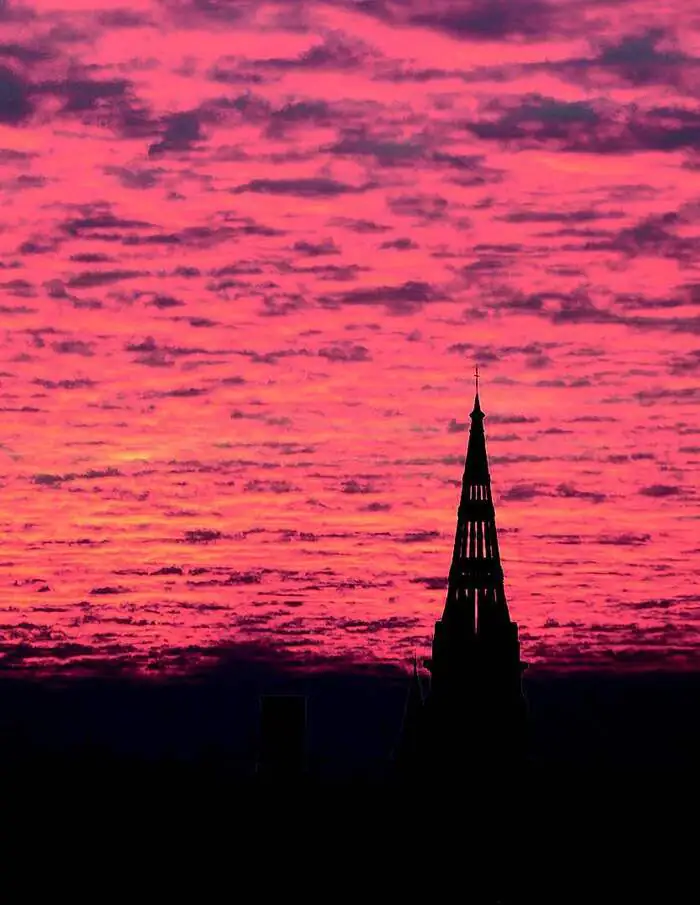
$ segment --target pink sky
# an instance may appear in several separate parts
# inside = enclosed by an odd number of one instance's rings
[[[426,649],[443,605],[477,361],[481,367],[486,427],[509,601],[529,661],[550,668],[689,668],[698,666],[700,394],[700,18],[686,3],[398,0],[264,3],[251,0],[141,0],[123,5],[95,0],[40,0],[31,5],[8,2],[0,10],[0,618],[5,668],[84,667],[110,659],[136,666],[196,663],[229,642],[253,641],[312,655],[398,662]]]

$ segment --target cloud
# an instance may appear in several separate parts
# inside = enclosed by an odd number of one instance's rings
[[[152,25],[152,21],[148,17],[142,13],[124,8],[116,8],[99,11],[96,15],[96,21],[105,28],[118,29],[137,29],[147,26]]]
[[[412,250],[419,247],[412,239],[403,237],[392,240],[388,240],[380,244],[380,249],[392,249],[401,251]]]
[[[94,654],[94,648],[89,645],[77,642],[63,642],[52,644],[30,644],[22,642],[15,644],[0,644],[1,662],[3,669],[11,668],[32,660],[47,660],[74,661],[77,657]]]
[[[522,98],[515,98],[508,100],[495,100],[490,103],[488,109],[499,115],[497,119],[467,123],[466,128],[482,139],[514,142],[520,140],[526,143],[536,144],[548,139],[571,140],[571,136],[593,128],[599,123],[600,117],[588,101],[563,101],[539,95],[529,95]]]
[[[539,534],[535,535],[536,539],[550,542],[567,546],[574,545],[579,545],[583,543],[583,538],[577,534],[553,533],[546,534]]]
[[[533,39],[547,37],[553,28],[554,8],[540,0],[468,0],[458,3],[451,0],[447,3],[437,1],[430,12],[417,13],[408,18],[411,24],[431,27],[456,39],[497,41],[516,36]]]
[[[540,422],[540,418],[536,416],[527,416],[519,414],[496,413],[496,412],[491,414],[487,415],[490,424],[508,425],[513,424],[531,424]]]
[[[48,50],[35,46],[13,42],[0,44],[0,56],[14,59],[23,64],[30,65],[47,60],[51,55]]]
[[[597,242],[593,241],[586,243],[585,248],[589,251],[611,250],[620,252],[629,257],[641,255],[682,259],[690,261],[694,260],[700,248],[700,240],[694,237],[679,236],[677,231],[684,226],[681,218],[675,211],[662,214],[654,214],[644,218],[633,226],[624,228],[612,238]]]
[[[212,529],[193,529],[184,532],[183,542],[190,544],[196,544],[209,543],[220,539],[224,536],[220,531]]]
[[[184,387],[182,388],[176,388],[171,390],[158,392],[154,394],[156,396],[160,398],[192,398],[199,397],[206,394],[208,392],[206,388],[188,387]]]
[[[333,295],[323,296],[319,299],[322,306],[331,309],[346,306],[364,305],[371,306],[382,306],[395,314],[411,314],[421,309],[425,303],[441,300],[445,298],[438,290],[426,282],[418,281],[408,281],[403,284],[396,286],[382,286],[354,289],[347,292]]]
[[[10,148],[0,148],[0,163],[5,164],[12,164],[25,163],[30,161],[37,155],[31,152],[23,151]]]
[[[0,288],[4,289],[7,293],[19,298],[31,298],[37,296],[33,284],[21,278],[17,278],[0,284]],[[30,311],[34,309],[26,309],[19,307],[9,309],[8,313],[24,313],[25,310]]]
[[[624,213],[620,211],[602,211],[594,209],[576,209],[569,211],[523,210],[513,211],[498,219],[511,223],[582,223],[600,220],[618,219],[624,217]]]
[[[157,167],[147,168],[131,168],[127,167],[110,165],[103,168],[106,174],[115,176],[123,187],[130,189],[139,190],[148,189],[157,185],[164,172],[162,168]]]
[[[670,35],[660,28],[648,28],[645,32],[623,35],[617,41],[603,42],[598,56],[590,65],[609,70],[619,78],[637,86],[644,86],[656,83],[683,83],[684,73],[689,67],[697,67],[700,61],[685,54],[674,47]]]
[[[13,179],[6,180],[2,185],[5,190],[14,192],[37,189],[44,187],[47,182],[46,178],[40,175],[22,174]]]
[[[556,495],[562,497],[572,499],[583,499],[598,504],[604,502],[606,498],[606,494],[601,491],[588,491],[580,490],[568,482],[557,485],[556,491]]]
[[[539,496],[541,492],[536,485],[532,484],[522,483],[513,485],[500,494],[502,500],[507,501],[529,501]]]
[[[332,282],[344,282],[355,281],[359,273],[370,268],[368,268],[353,264],[346,265],[330,264],[315,264],[310,266],[290,265],[285,265],[279,269],[284,273],[313,274],[319,281]],[[293,298],[287,301],[297,301],[301,303],[294,306],[298,308],[303,301],[300,297]]]
[[[373,157],[375,163],[383,167],[412,166],[423,153],[423,149],[420,143],[415,143],[411,139],[403,140],[394,140],[387,138],[373,137],[364,125],[352,131],[347,130],[341,139],[337,142],[324,148],[325,152],[339,156]]]
[[[700,600],[699,595],[680,595],[674,598],[658,598],[645,600],[637,602],[633,605],[635,609],[645,610],[649,609],[651,610],[658,609],[665,610],[675,606],[681,606],[689,604],[697,604]]]
[[[132,83],[126,79],[120,78],[97,80],[74,74],[79,67],[69,67],[70,74],[66,77],[34,82],[29,89],[33,98],[43,101],[45,97],[56,97],[62,100],[62,106],[57,112],[58,116],[78,119],[81,123],[103,129],[109,129],[125,138],[142,138],[155,134],[157,127],[149,112],[135,96]],[[42,102],[42,109],[48,105]]]
[[[313,257],[329,255],[337,255],[341,251],[332,239],[325,239],[316,243],[305,240],[297,240],[292,247],[294,251]]]
[[[340,34],[330,34],[320,43],[314,45],[296,57],[290,58],[272,58],[257,61],[257,65],[266,69],[283,70],[350,70],[355,69],[366,63],[373,54],[372,50],[364,43],[356,39]]]
[[[687,355],[676,356],[671,360],[669,371],[675,375],[679,375],[692,374],[700,370],[700,349],[690,351]]]
[[[184,302],[172,296],[156,294],[146,304],[157,308],[163,310],[184,306]]]
[[[310,178],[280,179],[257,178],[232,190],[234,194],[248,192],[263,194],[295,196],[306,198],[323,197],[333,197],[344,194],[359,192],[365,190],[327,177],[308,177]]]
[[[42,378],[36,378],[33,383],[47,389],[62,389],[73,390],[78,389],[91,388],[97,385],[95,381],[89,378],[71,378],[61,379],[56,381]]]
[[[0,407],[0,412],[6,413],[29,414],[34,414],[46,411],[34,406],[23,406],[19,407],[5,406]]]
[[[404,216],[429,221],[445,218],[448,207],[448,200],[439,195],[417,194],[401,195],[389,198],[387,204],[392,213],[398,216]]]
[[[674,485],[654,484],[642,488],[639,493],[645,496],[657,498],[662,498],[679,495],[682,492],[680,487]]]
[[[374,633],[382,631],[392,631],[403,630],[414,627],[418,622],[417,617],[405,616],[390,616],[381,619],[367,620],[344,618],[338,619],[338,624],[344,631],[352,633]]]
[[[135,270],[119,269],[120,270],[96,271],[86,271],[69,278],[65,285],[70,288],[92,288],[111,284],[147,275],[147,272]]]
[[[440,532],[435,530],[415,530],[417,531],[407,532],[394,538],[397,542],[406,544],[423,543],[436,540],[440,538]]]
[[[365,234],[384,233],[390,230],[390,226],[378,223],[372,220],[352,218],[343,216],[336,216],[329,221],[329,225],[343,228],[359,234]]]
[[[391,511],[392,507],[390,504],[377,501],[372,502],[367,504],[359,507],[359,511],[366,512],[386,512]]]
[[[156,157],[169,152],[185,152],[194,149],[203,139],[199,117],[197,113],[193,111],[172,114],[166,117],[163,122],[164,129],[161,140],[152,144],[148,148],[148,157]]]
[[[245,22],[251,10],[250,0],[159,0],[160,5],[164,8],[164,13],[169,15],[179,28],[200,28],[205,24],[214,24],[217,28],[224,27],[233,27],[238,24]]]
[[[262,73],[250,71],[245,61],[240,61],[235,57],[223,57],[214,63],[207,73],[207,77],[213,81],[221,84],[240,85],[263,84],[266,80]]]
[[[10,125],[17,125],[29,118],[33,111],[33,104],[31,100],[27,84],[16,74],[10,69],[4,66],[0,66],[0,122]]]
[[[44,83],[36,87],[36,91],[63,95],[64,101],[63,113],[81,113],[87,111],[94,110],[99,106],[104,111],[104,103],[112,101],[117,98],[123,98],[127,93],[131,84],[125,79],[96,80],[73,78],[69,78],[62,81]]]
[[[641,546],[647,544],[651,539],[650,533],[640,533],[624,532],[619,534],[604,534],[600,535],[596,538],[596,542],[603,545],[620,546]]]
[[[113,230],[130,230],[151,229],[152,225],[144,221],[117,217],[108,210],[103,209],[92,212],[86,212],[84,216],[69,219],[60,226],[62,230],[71,236],[82,237],[93,234],[98,230],[104,229]]]
[[[448,584],[448,580],[446,576],[437,576],[433,577],[416,577],[410,579],[411,583],[418,584],[423,584],[428,590],[443,590],[447,588]]]
[[[35,484],[47,486],[53,486],[60,485],[66,478],[60,475],[41,473],[33,476],[32,480]]]
[[[319,127],[329,126],[338,114],[330,104],[324,100],[303,100],[288,103],[270,113],[267,134],[274,138],[278,138],[284,135],[288,129],[295,127],[305,127],[310,123]]]
[[[249,571],[244,572],[236,571],[231,572],[226,580],[226,584],[231,585],[241,584],[245,585],[254,584],[259,584],[262,580],[262,576],[261,572]]]
[[[346,342],[338,342],[332,346],[319,349],[318,355],[330,361],[337,362],[364,362],[371,361],[371,356],[368,349],[363,345]]]
[[[300,490],[300,488],[285,480],[269,480],[255,479],[246,482],[242,490],[247,493],[261,493],[286,494],[296,492]]]
[[[348,479],[342,483],[342,492],[346,494],[369,494],[377,492],[375,487],[370,481],[359,481],[355,479]]]
[[[85,480],[98,480],[106,478],[117,478],[122,477],[122,473],[118,469],[111,467],[99,469],[90,469],[81,473],[66,473],[62,474],[42,473],[35,474],[32,478],[32,483],[45,486],[60,486],[64,483]]]
[[[64,340],[52,343],[52,349],[59,354],[70,354],[79,355],[85,357],[90,357],[94,355],[93,344],[83,340]]]
[[[93,252],[85,252],[83,253],[78,253],[70,255],[70,259],[72,262],[83,263],[108,263],[113,261],[113,258],[106,254]]]
[[[225,579],[218,579],[188,580],[187,585],[193,587],[227,587],[239,585],[243,585],[260,584],[263,579],[263,575],[261,571],[233,571]],[[257,621],[268,621],[270,618],[269,614],[255,614],[251,617]],[[225,609],[224,606],[214,606],[207,604],[207,609]],[[197,574],[200,574],[200,570],[196,570]]]
[[[533,94],[522,97],[491,101],[487,108],[491,117],[468,122],[465,127],[481,140],[505,142],[510,148],[529,149],[546,146],[563,151],[602,154],[620,154],[643,151],[667,152],[696,147],[700,138],[700,112],[679,106],[647,107],[635,104],[616,106],[610,101],[566,101]]]
[[[700,387],[695,386],[678,388],[658,387],[653,389],[636,391],[633,395],[642,405],[649,406],[661,404],[666,405],[682,404],[700,399]]]

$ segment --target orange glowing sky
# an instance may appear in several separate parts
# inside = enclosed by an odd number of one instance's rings
[[[40,0],[28,5],[9,1],[0,7],[0,544],[0,654],[5,668],[178,667],[207,660],[229,641],[252,641],[309,655],[398,662],[427,647],[443,602],[473,390],[472,369],[478,360],[508,597],[528,661],[552,668],[690,668],[698,666],[700,393],[700,22],[683,1],[343,0],[268,3],[251,0]]]

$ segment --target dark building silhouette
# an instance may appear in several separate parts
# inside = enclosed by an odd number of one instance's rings
[[[307,701],[304,695],[265,695],[260,698],[260,715],[258,755],[256,771],[261,778],[278,780],[282,779],[291,780],[301,777],[305,773],[307,766]]]
[[[454,546],[443,616],[436,622],[431,657],[424,662],[431,674],[430,690],[424,702],[419,701],[415,666],[396,763],[402,772],[419,770],[446,777],[461,776],[473,783],[477,775],[516,767],[524,759],[526,712],[521,680],[525,664],[521,661],[517,624],[511,620],[504,588],[504,576],[500,558],[484,429],[484,414],[480,405],[477,371],[477,384],[460,498]]]

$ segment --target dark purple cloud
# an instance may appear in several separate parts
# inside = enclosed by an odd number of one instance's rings
[[[22,78],[10,69],[4,66],[0,66],[0,122],[10,125],[17,125],[28,118],[33,113],[33,104],[31,100],[29,88]]]
[[[193,111],[173,114],[165,118],[162,137],[159,141],[150,145],[148,150],[149,157],[157,157],[170,152],[185,152],[193,149],[204,139],[198,114]]]
[[[642,488],[639,492],[643,495],[646,496],[658,498],[665,498],[679,495],[682,491],[682,489],[676,485],[654,484]]]
[[[431,27],[458,39],[496,41],[511,37],[518,36],[532,39],[546,37],[551,33],[556,7],[539,0],[468,0],[444,3],[436,0],[431,9],[414,13],[408,20],[412,24]]]
[[[362,188],[357,188],[342,182],[326,177],[310,177],[312,178],[281,179],[261,178],[255,179],[234,189],[234,193],[249,192],[263,194],[296,196],[312,198],[317,197],[332,197],[344,194],[362,191]]]
[[[330,296],[324,296],[319,300],[324,307],[335,308],[345,306],[365,305],[370,306],[382,305],[395,314],[411,314],[421,309],[424,304],[444,298],[437,289],[427,283],[419,281],[410,281],[398,286],[381,286],[370,288],[356,289]]]

